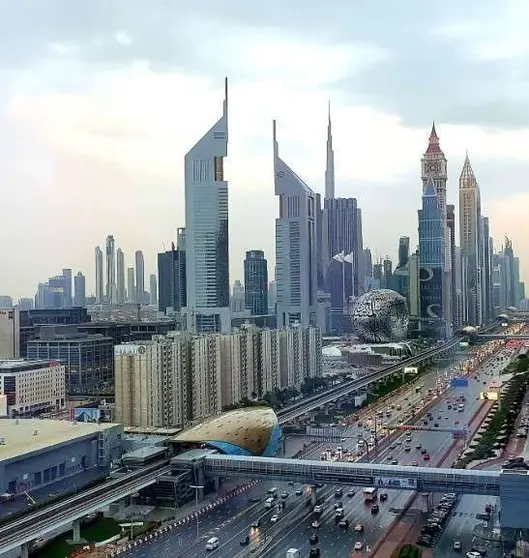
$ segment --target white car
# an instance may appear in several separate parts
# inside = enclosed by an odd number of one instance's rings
[[[279,516],[276,514],[274,514],[271,518],[271,520],[270,518],[271,523],[275,523],[279,520]]]
[[[363,548],[363,542],[359,541],[357,541],[354,546],[354,550],[357,551],[361,551]]]

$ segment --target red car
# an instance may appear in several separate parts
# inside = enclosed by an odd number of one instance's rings
[[[423,455],[423,459],[426,461],[430,460],[430,457],[428,453],[427,453]]]

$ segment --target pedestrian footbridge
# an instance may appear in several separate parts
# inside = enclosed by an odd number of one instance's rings
[[[369,487],[373,486],[423,492],[433,492],[483,495],[500,497],[501,515],[501,523],[503,527],[520,528],[529,528],[529,514],[527,514],[527,502],[529,502],[529,472],[516,470],[490,471],[427,467],[395,466],[382,464],[333,462],[295,459],[219,455],[214,453],[205,453],[198,459],[194,453],[189,460],[185,453],[171,459],[172,470],[193,469],[198,478],[197,482],[202,482],[205,476],[247,478],[256,478],[312,484],[327,484]]]

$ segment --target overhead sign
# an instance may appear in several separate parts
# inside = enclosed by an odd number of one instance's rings
[[[395,488],[415,490],[417,489],[417,483],[416,479],[408,478],[402,478],[380,477],[375,477],[375,487]]]
[[[404,374],[418,374],[418,368],[416,367],[405,367],[404,370]]]
[[[338,473],[334,473],[332,470],[326,473],[314,473],[313,478],[314,481],[320,481],[329,483],[336,482],[340,482],[346,484],[350,484],[360,486],[372,485],[374,480],[372,476],[361,477]]]
[[[342,433],[340,428],[322,428],[306,427],[306,436],[310,437],[320,441],[336,442],[341,442],[342,438]]]
[[[499,392],[497,391],[489,391],[485,392],[481,392],[480,395],[480,399],[483,400],[494,401],[498,401],[499,399]]]
[[[451,382],[451,387],[454,388],[467,388],[469,384],[468,383],[468,379],[464,378],[454,378]]]

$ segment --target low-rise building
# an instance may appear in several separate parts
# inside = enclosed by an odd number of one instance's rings
[[[0,416],[19,417],[32,417],[44,412],[61,411],[66,408],[66,373],[65,366],[55,361],[15,359],[0,361]]]

